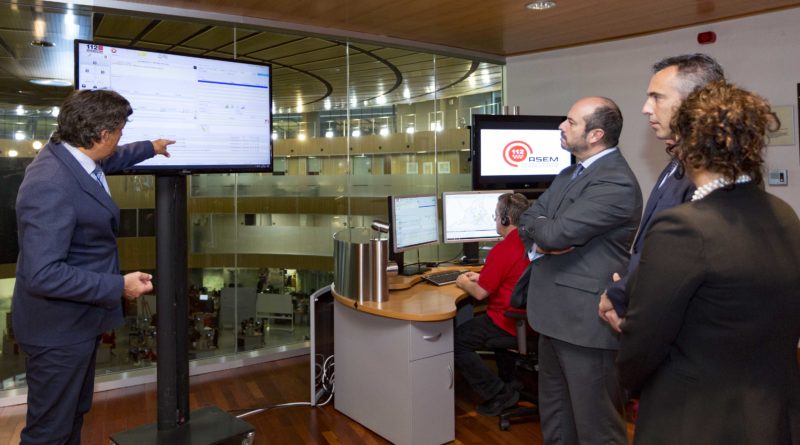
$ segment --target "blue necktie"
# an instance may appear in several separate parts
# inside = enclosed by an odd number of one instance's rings
[[[101,167],[97,167],[93,170],[92,174],[103,189],[104,191],[110,195],[110,193],[108,189],[104,180],[104,175],[102,169],[99,168]]]
[[[575,169],[572,173],[571,178],[571,180],[573,180],[579,176],[585,168],[584,168],[583,164],[579,163]]]
[[[670,161],[670,163],[667,172],[664,176],[660,182],[658,186],[659,189],[663,186],[667,179],[671,177],[675,172],[677,169],[679,161],[675,159],[674,159]]]

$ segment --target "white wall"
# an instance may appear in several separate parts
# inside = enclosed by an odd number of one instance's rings
[[[623,40],[509,58],[506,76],[507,105],[519,105],[523,114],[565,114],[576,99],[588,95],[608,96],[619,104],[625,120],[620,146],[638,177],[646,198],[658,174],[667,161],[663,143],[655,139],[641,112],[652,64],[665,57],[693,52],[704,52],[717,59],[724,69],[729,80],[768,99],[773,106],[791,106],[793,111],[791,122],[782,123],[794,129],[794,143],[790,146],[772,146],[767,149],[766,169],[788,169],[789,186],[767,186],[767,190],[785,200],[800,214],[800,157],[798,148],[797,85],[800,79],[800,7],[784,11]],[[697,45],[696,34],[705,31],[715,31],[718,42],[708,45]]]

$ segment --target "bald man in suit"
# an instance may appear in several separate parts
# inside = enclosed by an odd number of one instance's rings
[[[624,401],[614,362],[619,341],[612,329],[597,316],[599,297],[610,281],[611,273],[624,265],[641,216],[642,196],[635,176],[617,147],[622,125],[622,116],[615,102],[603,97],[587,97],[575,102],[562,126],[562,147],[575,155],[579,163],[563,170],[548,189],[520,218],[519,233],[533,259],[529,271],[527,311],[530,325],[539,334],[539,404],[544,444],[627,444],[626,431],[623,415]]]

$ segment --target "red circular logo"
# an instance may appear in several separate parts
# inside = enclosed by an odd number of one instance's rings
[[[525,141],[512,141],[505,146],[503,150],[503,160],[512,167],[517,167],[519,163],[525,160],[532,152],[531,148]]]

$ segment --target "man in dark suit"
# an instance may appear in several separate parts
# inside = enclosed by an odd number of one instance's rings
[[[124,126],[133,110],[127,100],[113,91],[101,90],[74,91],[65,101],[58,116],[58,127],[50,141],[28,168],[18,194],[16,206],[20,253],[18,257],[12,307],[13,323],[16,337],[26,355],[26,377],[28,388],[27,424],[21,433],[21,444],[80,444],[80,433],[84,415],[91,407],[94,382],[95,355],[99,337],[102,333],[122,324],[122,297],[132,300],[153,289],[150,275],[138,271],[121,276],[116,241],[120,212],[110,195],[104,173],[123,169],[159,154],[168,156],[167,146],[175,141],[161,139],[117,146]]]
[[[609,283],[612,272],[624,266],[641,215],[642,197],[636,178],[617,147],[622,125],[622,116],[615,102],[603,97],[588,97],[575,102],[562,126],[562,147],[575,155],[579,163],[563,170],[552,184],[520,218],[519,233],[533,259],[529,271],[527,311],[529,323],[539,334],[539,403],[543,436],[545,444],[627,444],[626,429],[623,417],[623,399],[614,364],[618,343],[615,334],[596,314],[600,295]]]
[[[800,445],[800,371],[796,354],[800,327],[800,220],[789,204],[763,190],[763,174],[767,134],[781,128],[767,100],[721,80],[690,94],[677,111],[673,127],[679,142],[677,156],[697,189],[690,202],[658,213],[646,235],[641,263],[629,283],[630,307],[622,327],[618,365],[624,386],[641,392],[634,444],[647,445],[698,444],[753,445]]]
[[[664,59],[653,65],[653,73],[647,91],[647,99],[642,110],[657,138],[667,143],[667,152],[672,156],[674,137],[670,128],[670,122],[675,112],[685,98],[695,89],[711,82],[724,79],[724,71],[714,59],[704,54],[687,54]],[[659,175],[646,204],[640,227],[633,245],[630,259],[620,279],[618,274],[614,275],[615,280],[601,297],[598,312],[616,331],[620,332],[620,324],[626,313],[628,300],[625,290],[629,278],[638,266],[644,240],[644,236],[652,221],[653,216],[663,210],[688,201],[694,191],[694,186],[678,167],[678,162],[673,159]]]

